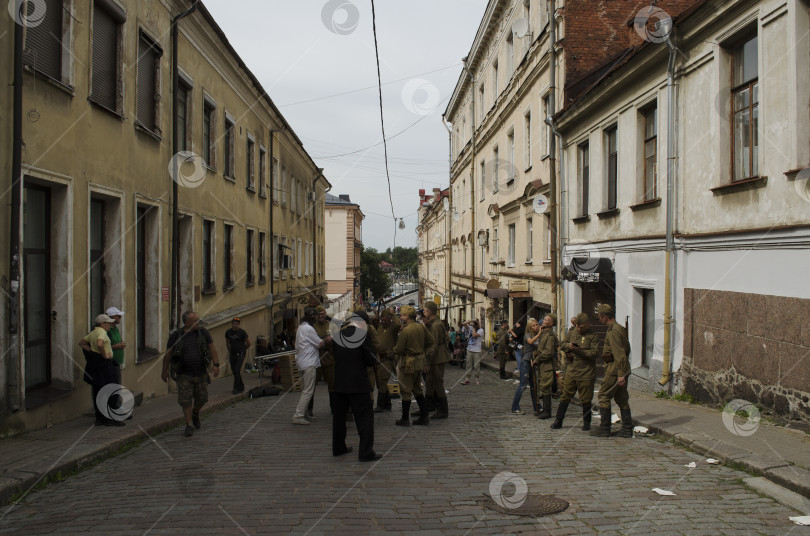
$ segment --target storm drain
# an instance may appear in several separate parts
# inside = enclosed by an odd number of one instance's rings
[[[492,510],[505,514],[523,516],[539,517],[551,515],[564,511],[568,508],[569,503],[561,498],[551,495],[526,494],[524,502],[513,502],[505,501],[499,496],[498,500],[490,497],[487,501],[487,507]]]

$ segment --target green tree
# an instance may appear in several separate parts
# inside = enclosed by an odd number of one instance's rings
[[[412,274],[415,275],[417,266],[417,250],[415,247],[409,248],[398,246],[392,249],[389,247],[384,254],[385,260],[394,265],[395,269],[401,272],[407,271],[410,269]]]
[[[373,248],[363,248],[361,255],[361,290],[365,296],[369,290],[374,299],[378,300],[391,291],[391,281],[387,274],[383,273],[379,263],[384,260],[384,256],[378,252]]]

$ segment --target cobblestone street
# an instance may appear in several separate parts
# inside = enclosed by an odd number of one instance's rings
[[[347,441],[356,451],[340,458],[331,457],[329,412],[325,384],[317,386],[315,420],[310,427],[289,424],[298,393],[246,401],[203,419],[202,429],[192,438],[184,438],[177,427],[61,482],[26,496],[19,504],[4,507],[0,534],[311,534],[690,534],[809,534],[810,527],[798,527],[787,519],[797,513],[744,487],[740,479],[748,475],[723,466],[706,464],[705,458],[654,438],[597,439],[580,430],[579,407],[572,407],[562,430],[551,432],[548,421],[539,421],[531,415],[512,416],[508,408],[515,387],[484,371],[481,386],[452,386],[450,397],[451,418],[422,427],[400,428],[393,425],[399,405],[395,400],[394,413],[376,415],[376,450],[385,457],[374,465],[356,461],[357,437],[351,425]],[[494,476],[510,471],[525,480],[529,494],[553,494],[571,503],[567,511],[547,517],[532,518],[501,514],[485,506]],[[463,376],[457,367],[447,369],[451,385]],[[502,487],[506,499],[516,494],[513,483]],[[671,490],[676,496],[658,496],[651,488]],[[531,408],[527,393],[522,407]],[[684,466],[696,461],[694,470]]]

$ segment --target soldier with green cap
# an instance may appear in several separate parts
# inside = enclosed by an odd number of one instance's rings
[[[496,335],[498,343],[496,355],[499,361],[499,377],[502,379],[511,379],[511,376],[508,376],[505,369],[509,354],[509,323],[505,320],[501,322],[501,326]]]
[[[434,344],[428,349],[426,357],[428,369],[425,381],[426,385],[426,399],[434,401],[437,411],[429,417],[433,419],[448,419],[448,403],[444,385],[444,375],[446,363],[451,359],[448,346],[449,338],[448,331],[444,323],[437,315],[438,307],[434,301],[428,301],[425,305],[423,312],[424,323],[434,340]]]
[[[538,388],[539,392],[542,397],[542,410],[537,418],[544,419],[551,418],[551,410],[552,404],[551,399],[553,380],[555,372],[554,359],[559,350],[559,341],[554,331],[554,327],[556,323],[556,315],[550,315],[545,316],[540,329],[540,336],[537,342],[537,347],[534,351],[532,361],[538,372]]]
[[[377,405],[373,412],[378,413],[385,411],[391,411],[391,398],[388,388],[388,382],[396,366],[395,356],[393,350],[397,342],[401,327],[400,321],[390,309],[384,309],[380,316],[380,323],[376,331],[375,350],[379,358],[379,362],[376,371]]]
[[[410,426],[409,413],[412,397],[415,398],[421,412],[419,419],[412,423],[422,425],[429,423],[429,415],[421,384],[421,376],[426,364],[426,350],[435,344],[433,337],[425,326],[416,322],[416,312],[414,307],[406,305],[400,309],[400,318],[405,325],[400,332],[394,351],[399,360],[397,372],[402,401],[402,412],[401,419],[396,421],[397,426]]]
[[[330,341],[319,349],[321,367],[319,376],[323,377],[327,384],[330,401],[330,410],[333,410],[333,398],[335,375],[335,362],[333,354],[333,343]],[[328,319],[324,306],[316,306],[316,319],[313,326],[316,331],[317,335],[323,339],[330,335],[330,319]],[[308,415],[312,417],[312,404],[308,410]],[[314,401],[314,395],[312,400]]]
[[[590,330],[590,319],[586,313],[581,313],[575,317],[576,328],[569,330],[569,335],[561,345],[561,349],[565,352],[567,363],[559,406],[551,429],[560,429],[571,399],[577,392],[582,403],[583,431],[590,430],[592,415],[591,405],[596,375],[595,362],[598,355],[599,340],[597,335]]]
[[[591,431],[591,435],[603,437],[609,437],[611,433],[611,399],[615,400],[620,409],[622,425],[617,435],[621,437],[633,438],[633,427],[627,385],[627,378],[631,372],[628,355],[630,347],[626,329],[615,321],[615,315],[612,307],[607,304],[600,304],[597,310],[601,322],[608,326],[602,356],[605,363],[605,375],[598,394],[601,422],[599,428]]]

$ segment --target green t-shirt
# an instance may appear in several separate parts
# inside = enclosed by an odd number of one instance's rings
[[[113,325],[110,329],[108,333],[111,345],[116,345],[122,341],[122,337],[117,325]],[[113,359],[121,366],[124,362],[124,349],[112,349]]]
[[[103,327],[98,326],[83,338],[90,344],[92,351],[98,352],[97,339],[103,339],[104,348],[106,355],[105,357],[111,358],[114,355],[111,347],[111,342],[107,332]]]

